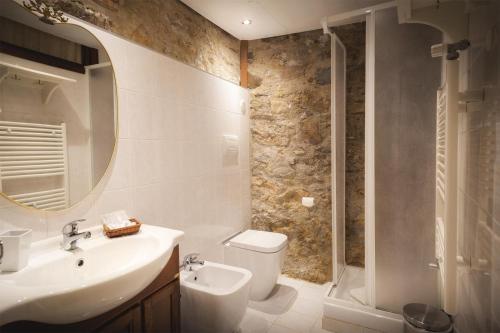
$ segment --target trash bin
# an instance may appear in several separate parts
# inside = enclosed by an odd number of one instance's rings
[[[404,333],[423,333],[427,332],[446,333],[452,332],[453,329],[450,317],[443,311],[429,305],[417,303],[406,304],[403,308],[404,326]]]

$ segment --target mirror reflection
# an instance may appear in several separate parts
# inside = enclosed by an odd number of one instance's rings
[[[10,1],[1,1],[0,6],[0,188],[2,193],[16,202],[42,210],[59,210],[67,208],[82,200],[97,184],[105,172],[113,154],[116,138],[116,98],[113,68],[105,49],[91,33],[78,26],[62,23],[51,25],[44,23],[24,8]]]

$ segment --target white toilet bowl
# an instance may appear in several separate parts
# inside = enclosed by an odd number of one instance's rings
[[[205,261],[204,265],[192,265],[192,271],[181,271],[180,277],[181,291],[181,300],[182,332],[187,333],[232,333],[238,331],[240,323],[244,316],[246,311],[252,274],[246,269]]]
[[[250,300],[260,301],[266,299],[270,294],[276,283],[282,267],[287,243],[287,236],[283,234],[263,231],[252,230],[249,230],[237,235],[226,242],[224,249],[224,262],[229,265],[245,268],[252,272],[252,279],[250,293]]]

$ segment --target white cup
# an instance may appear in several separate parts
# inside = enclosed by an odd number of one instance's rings
[[[23,230],[14,230],[5,232],[0,234],[0,271],[19,271],[27,265],[29,257],[32,235],[32,230],[28,229]]]

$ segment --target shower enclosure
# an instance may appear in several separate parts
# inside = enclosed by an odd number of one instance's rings
[[[335,33],[331,33],[326,29],[331,37],[331,135],[332,195],[332,244],[333,262],[332,283],[333,287],[329,295],[333,299],[341,300],[361,305],[366,305],[364,268],[347,265],[346,260],[346,147],[346,87],[347,57],[346,48],[341,40]]]
[[[365,268],[347,265],[345,260],[346,246],[345,239],[346,81],[346,60],[349,56],[340,39],[332,33],[331,41],[332,95],[331,99],[332,175],[332,250],[333,273],[332,286],[325,298],[324,323],[329,319],[386,332],[402,332],[403,324],[401,313],[402,305],[415,301],[438,306],[437,272],[427,265],[435,260],[434,251],[435,137],[436,92],[440,83],[440,62],[430,58],[430,46],[441,41],[442,36],[438,31],[427,26],[415,24],[399,24],[394,2],[351,13],[351,18],[345,14],[329,17],[322,25],[325,32],[332,26],[362,21],[366,22],[365,125]]]
[[[337,189],[332,194],[332,230],[334,230],[332,242],[333,264],[332,280],[334,284],[338,284],[345,268],[345,149],[346,89],[346,48],[336,34],[331,34],[331,47],[332,67],[331,76],[332,91],[331,104],[331,131],[332,145],[331,164],[332,168],[331,175],[332,188]]]

